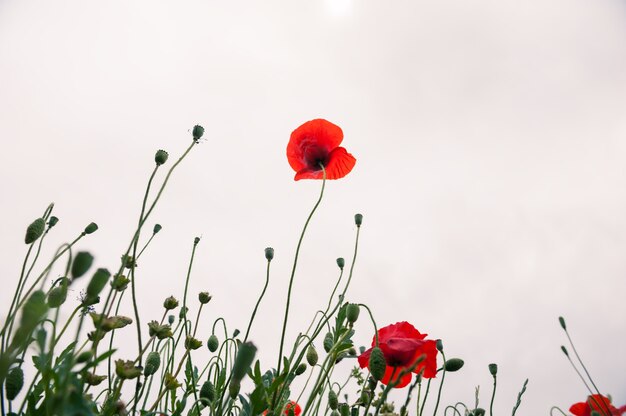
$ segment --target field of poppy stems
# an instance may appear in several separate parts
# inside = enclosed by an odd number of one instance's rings
[[[2,415],[235,415],[340,416],[419,415],[492,416],[498,383],[498,366],[494,363],[486,367],[494,382],[485,395],[477,387],[474,403],[444,403],[441,394],[447,377],[459,377],[465,362],[460,358],[446,356],[444,341],[421,331],[426,323],[408,322],[398,315],[397,322],[377,322],[369,307],[348,297],[348,288],[357,277],[354,272],[364,217],[358,213],[354,215],[354,248],[351,259],[337,258],[337,278],[329,298],[294,339],[287,338],[293,286],[297,276],[298,257],[311,220],[322,201],[327,181],[341,179],[350,173],[358,160],[343,146],[343,129],[325,119],[314,119],[293,130],[286,147],[287,162],[294,169],[296,181],[307,179],[319,181],[319,196],[305,219],[294,255],[284,304],[269,321],[282,326],[276,361],[260,363],[256,352],[265,346],[255,344],[250,329],[259,323],[257,314],[268,287],[274,249],[265,247],[266,282],[252,310],[244,331],[232,330],[223,318],[214,319],[211,333],[200,333],[198,323],[204,319],[203,308],[213,300],[210,292],[188,293],[199,236],[193,240],[184,286],[179,293],[162,300],[162,314],[147,322],[141,321],[136,287],[137,263],[162,228],[160,224],[150,224],[150,217],[179,165],[204,139],[204,128],[197,124],[192,130],[189,147],[172,164],[166,151],[158,150],[154,157],[155,166],[149,176],[137,222],[127,246],[121,248],[119,264],[93,270],[94,255],[80,248],[82,241],[98,230],[96,223],[90,223],[69,242],[60,246],[50,261],[40,259],[43,244],[58,222],[52,203],[26,228],[25,241],[27,247],[13,297],[2,322],[0,365],[0,398]],[[616,407],[609,395],[599,390],[578,353],[562,316],[557,319],[568,340],[562,351],[589,394],[565,410],[556,406],[549,410],[550,415],[611,416],[626,414],[626,406]],[[516,402],[510,404],[511,415],[522,414],[524,394],[532,386],[527,379],[520,387]],[[77,281],[89,281],[76,302],[67,293]],[[123,356],[118,346],[132,338],[137,350],[130,356]],[[373,338],[369,346],[355,345],[353,339],[357,331]],[[132,304],[133,316],[120,315],[122,302]],[[338,380],[340,366],[347,369],[348,379]],[[199,349],[207,349],[210,359],[202,359]],[[157,178],[171,162],[159,184]]]

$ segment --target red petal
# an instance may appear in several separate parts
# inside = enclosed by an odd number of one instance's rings
[[[421,340],[425,338],[428,334],[421,334],[414,326],[407,322],[403,321],[379,329],[378,334],[379,338],[379,342],[384,342],[388,339],[393,338],[408,338],[412,339]],[[372,346],[376,345],[375,344],[375,336],[372,341]]]
[[[368,366],[369,360],[371,354],[372,348],[371,348],[360,354],[358,358],[358,362],[360,366],[360,368],[365,368]]]
[[[392,381],[397,381],[402,369],[401,367],[395,367],[387,366],[385,373],[381,381],[382,384],[388,385],[392,380],[391,376],[395,369],[395,374]],[[398,382],[393,388],[403,388],[411,382],[412,377],[412,373],[408,372],[401,377]]]
[[[329,160],[325,168],[326,170],[327,179],[333,180],[342,178],[348,174],[353,168],[355,166],[356,160],[344,147],[336,147],[330,154]]]
[[[307,151],[313,149],[317,152],[323,152],[326,156],[341,143],[343,139],[343,133],[340,127],[324,119],[314,119],[303,124],[292,132],[287,148],[287,157],[290,165],[297,173],[305,168],[316,168],[307,164]]]
[[[416,361],[422,354],[426,354],[425,360],[420,363],[413,372],[419,373],[423,368],[423,378],[432,378],[436,377],[437,371],[437,355],[438,351],[436,348],[436,341],[432,340],[426,340],[420,349],[415,356]]]
[[[579,402],[571,406],[569,410],[573,415],[578,416],[590,416],[591,411],[589,406],[587,403],[583,402]]]

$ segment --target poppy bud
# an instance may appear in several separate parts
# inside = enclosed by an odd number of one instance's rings
[[[195,337],[188,336],[185,341],[185,349],[190,350],[195,350],[201,347],[203,342],[199,340],[194,338]]]
[[[101,382],[108,378],[106,377],[108,376],[99,376],[94,373],[89,372],[86,372],[82,373],[83,380],[87,385],[94,386],[101,384]]]
[[[55,216],[51,216],[48,221],[48,225],[50,229],[51,228],[53,227],[58,223],[59,219]]]
[[[308,347],[306,355],[306,359],[309,365],[313,367],[317,364],[318,360],[318,354],[316,350],[312,344]]]
[[[350,408],[348,404],[346,403],[343,403],[339,404],[339,412],[341,416],[350,416]]]
[[[9,401],[15,399],[21,390],[24,384],[24,375],[23,370],[19,367],[14,367],[8,374],[6,378],[5,385],[6,396]]]
[[[207,380],[202,386],[200,390],[200,398],[205,400],[209,402],[210,404],[215,398],[215,388],[211,382]]]
[[[212,334],[208,339],[207,344],[207,346],[210,352],[214,352],[218,349],[219,345],[219,341],[216,335]]]
[[[111,282],[111,285],[113,289],[120,292],[123,291],[127,288],[128,284],[131,281],[125,276],[120,274],[116,274],[113,278]]]
[[[67,285],[62,283],[61,284],[51,289],[48,295],[48,306],[51,308],[57,308],[61,306],[66,300],[67,296]]]
[[[86,289],[87,298],[92,299],[99,295],[106,285],[111,275],[109,271],[103,268],[99,268],[94,274]]]
[[[361,399],[359,399],[362,404],[367,404],[370,402],[371,398],[370,391],[366,389],[364,389],[361,391],[360,398]]]
[[[337,394],[331,389],[328,394],[328,405],[332,410],[336,410],[338,406],[338,401]]]
[[[147,377],[152,375],[156,373],[160,366],[161,361],[159,352],[154,351],[147,354],[146,362],[144,368],[144,375]]]
[[[475,410],[474,408],[473,415],[476,416],[484,416],[485,414],[485,410],[481,408],[476,408]]]
[[[38,218],[30,224],[27,228],[25,238],[25,243],[30,244],[34,242],[42,236],[45,229],[45,220],[42,218]]]
[[[436,347],[439,352],[442,352],[443,350],[443,344],[441,339],[437,339],[436,342]]]
[[[325,336],[324,340],[323,341],[323,346],[325,351],[328,352],[331,350],[334,344],[334,340],[332,335],[329,331]]]
[[[240,330],[239,329],[235,329],[233,332],[233,338],[237,337],[240,334]]]
[[[233,380],[242,380],[245,376],[253,361],[257,350],[253,343],[249,342],[245,342],[240,345],[235,361],[233,366],[232,373]]]
[[[81,353],[76,357],[76,362],[79,363],[84,363],[89,361],[92,357],[93,356],[91,351],[85,351]]]
[[[198,244],[199,244],[200,240],[200,237],[195,237],[194,240],[194,246]]]
[[[266,247],[268,248],[265,248],[265,258],[269,261],[271,261],[273,259],[274,255],[274,249],[270,247]]]
[[[133,379],[139,377],[141,374],[141,368],[134,366],[134,362],[129,360],[125,361],[120,359],[115,361],[116,373],[119,378],[123,380],[128,379]]]
[[[91,266],[93,262],[94,258],[89,252],[78,252],[74,258],[71,269],[71,275],[73,279],[79,278],[85,274]]]
[[[175,321],[175,316],[173,315],[168,315],[168,322],[171,326]]]
[[[355,220],[355,224],[359,227],[361,226],[363,218],[363,215],[359,213],[357,213],[354,218]]]
[[[492,363],[488,365],[489,371],[490,372],[492,376],[496,376],[498,369],[498,368],[497,364],[493,363]]]
[[[171,310],[176,308],[179,304],[178,300],[172,296],[166,298],[163,304],[164,308],[167,310]]]
[[[561,349],[564,354],[569,357],[569,356],[568,352],[565,346],[561,346]]]
[[[86,226],[84,230],[84,234],[91,234],[98,230],[98,226],[96,223],[92,222]]]
[[[357,321],[360,311],[359,305],[357,304],[350,303],[347,307],[347,318],[348,322],[353,323]]]
[[[229,396],[232,400],[236,399],[239,393],[240,389],[240,383],[238,380],[232,379],[229,385]]]
[[[446,360],[444,367],[446,372],[455,372],[459,370],[463,367],[464,363],[465,362],[461,359],[457,358],[452,358],[448,360]]]
[[[159,224],[155,224],[153,228],[153,234],[155,234],[159,232],[162,228],[163,227]]]
[[[351,416],[359,416],[359,411],[358,407],[353,407],[351,410]]]
[[[383,377],[385,373],[386,367],[386,361],[384,355],[382,351],[379,347],[374,347],[371,352],[369,360],[369,368],[372,376],[375,380],[380,381]]]
[[[344,258],[340,258],[342,257],[338,258],[337,257],[336,262],[337,264],[340,269],[343,269],[345,265],[345,261]]]
[[[371,391],[374,391],[376,388],[377,384],[377,380],[370,376],[368,379],[368,386]],[[419,373],[418,376],[419,378]]]
[[[209,303],[212,298],[212,296],[207,292],[200,292],[199,295],[199,300],[201,304],[205,304]]]
[[[167,162],[168,156],[168,152],[167,152],[163,150],[158,150],[155,155],[155,162],[158,166],[162,165]]]
[[[295,372],[296,376],[303,374],[306,371],[307,367],[306,363],[300,363],[296,369]]]
[[[564,319],[561,315],[558,319],[561,327],[562,327],[563,330],[566,330],[566,324]]]
[[[339,412],[337,410],[333,410],[330,415],[331,416],[341,416]]]
[[[193,138],[193,140],[197,142],[203,135],[205,130],[202,126],[198,125],[195,125],[192,132]]]

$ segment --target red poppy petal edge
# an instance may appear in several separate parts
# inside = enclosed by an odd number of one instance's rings
[[[356,158],[352,155],[343,147],[337,147],[330,153],[329,160],[325,168],[326,170],[327,179],[333,180],[343,178],[352,170],[356,163]]]

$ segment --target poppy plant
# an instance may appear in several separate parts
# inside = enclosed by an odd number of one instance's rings
[[[425,358],[413,369],[413,373],[422,373],[423,378],[435,378],[437,371],[437,354],[436,341],[425,339],[428,334],[421,334],[413,325],[404,321],[384,327],[378,330],[379,347],[383,353],[387,366],[381,382],[385,384],[395,383],[394,388],[402,388],[409,384],[412,378],[411,372],[401,375],[402,370],[409,370],[423,354]],[[372,348],[370,348],[358,357],[358,361],[361,368],[368,367]],[[376,336],[372,341],[373,348],[376,342]]]
[[[573,404],[569,409],[572,414],[576,416],[591,416],[592,412],[597,412],[601,415],[606,416],[620,416],[626,413],[626,405],[621,407],[618,409],[611,404],[610,399],[602,395],[595,394],[590,396],[589,396],[586,402],[581,402]]]
[[[290,411],[293,407],[293,412],[295,416],[300,416],[302,410],[301,409],[300,405],[294,401],[288,401],[284,408],[285,409],[283,413],[285,416],[289,416],[290,412]],[[263,415],[266,416],[268,412],[267,410],[263,412]]]
[[[323,171],[326,170],[326,179],[340,179],[347,175],[354,167],[356,160],[345,148],[339,146],[343,139],[343,133],[340,127],[324,119],[314,119],[303,124],[292,132],[287,148],[287,157],[290,165],[296,173],[294,180],[307,179],[323,179]]]

